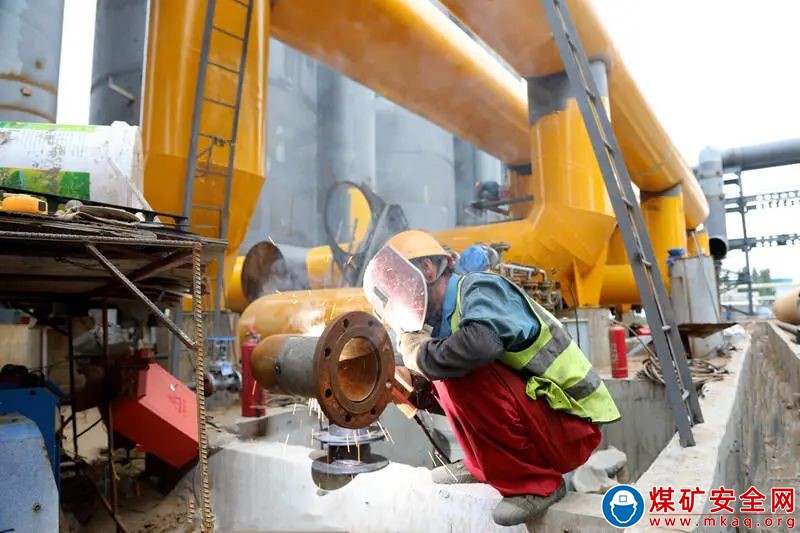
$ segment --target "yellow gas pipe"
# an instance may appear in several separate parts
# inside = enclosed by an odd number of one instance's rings
[[[708,204],[693,174],[673,145],[637,87],[588,0],[568,0],[567,3],[586,52],[590,58],[602,60],[607,64],[611,115],[614,130],[632,179],[642,191],[662,192],[678,184],[683,186],[687,227],[695,228],[703,222],[708,214]],[[488,3],[483,0],[442,0],[445,6],[496,51],[523,77],[541,76],[562,71],[563,67],[541,4],[538,0],[508,0]]]
[[[280,0],[274,4],[271,23],[272,35],[451,131],[512,166],[531,162],[526,89],[518,81],[438,10],[425,0],[339,0],[335,3],[312,0]],[[695,228],[707,217],[708,205],[694,176],[668,138],[636,86],[587,0],[570,0],[569,7],[589,56],[605,61],[609,69],[610,108],[614,128],[633,180],[642,190],[660,192],[683,183],[687,227]],[[488,3],[484,0],[444,0],[444,4],[517,70],[523,78],[536,77],[559,72],[563,69],[539,0],[509,0]]]

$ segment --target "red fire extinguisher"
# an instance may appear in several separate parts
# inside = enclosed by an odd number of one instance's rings
[[[613,326],[609,328],[610,355],[612,374],[612,378],[628,378],[626,339],[626,328],[619,326]]]
[[[266,401],[264,390],[253,377],[251,366],[251,359],[252,353],[260,340],[260,336],[251,328],[248,332],[245,340],[241,345],[241,373],[242,377],[241,400],[241,413],[243,417],[254,417],[263,416],[265,411],[264,405]]]

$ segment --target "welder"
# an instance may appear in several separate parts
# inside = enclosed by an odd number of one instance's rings
[[[494,521],[501,525],[521,524],[541,514],[553,503],[564,497],[566,491],[562,475],[582,465],[602,440],[598,425],[617,421],[621,416],[606,386],[557,320],[505,277],[489,272],[454,273],[452,258],[429,233],[413,230],[396,234],[375,257],[363,284],[369,299],[372,291],[381,297],[370,300],[385,313],[391,297],[405,302],[424,301],[424,327],[398,332],[398,345],[405,367],[415,375],[414,383],[425,383],[447,417],[466,458],[431,472],[436,483],[488,483],[504,496],[493,512]],[[399,290],[414,291],[415,283],[398,278],[401,267],[387,267],[386,252],[400,256],[411,271],[425,279],[417,284],[427,294],[424,300],[413,295],[395,293]],[[393,282],[382,287],[377,270]]]

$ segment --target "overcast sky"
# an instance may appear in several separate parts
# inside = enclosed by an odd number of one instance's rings
[[[800,0],[592,0],[633,76],[676,146],[690,165],[696,165],[699,151],[709,145],[722,148],[800,137],[800,69],[793,58],[799,48]],[[88,121],[94,14],[94,0],[65,0],[65,12],[58,113],[58,122],[82,124]],[[781,233],[800,233],[800,207],[752,212],[748,217],[748,231],[753,236]],[[800,246],[755,250],[751,255],[754,268],[772,268],[774,277],[800,278]],[[744,173],[745,193],[800,188],[800,166]],[[745,264],[742,252],[730,252],[725,268],[738,269]],[[738,214],[728,218],[729,237],[741,237]]]

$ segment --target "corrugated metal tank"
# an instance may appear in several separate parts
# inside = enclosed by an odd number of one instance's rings
[[[120,120],[138,126],[140,119],[142,83],[147,21],[147,10],[148,0],[97,0],[91,94],[90,123],[104,125]]]
[[[61,42],[64,6],[63,0],[1,0],[0,5],[0,121],[47,122],[54,123],[56,119]]]
[[[269,177],[262,189],[240,251],[245,252],[253,245],[269,236],[276,242],[301,246],[311,246],[317,242],[316,218],[317,214],[317,65],[315,61],[274,39],[270,39],[269,58],[269,82],[267,96],[267,173]]]
[[[378,194],[387,202],[401,205],[411,227],[433,231],[452,228],[456,223],[454,154],[452,134],[407,110],[383,98],[376,98],[376,186]]]

